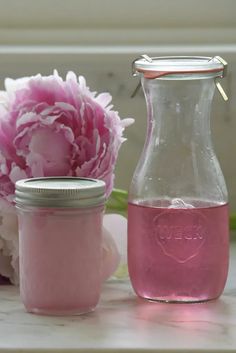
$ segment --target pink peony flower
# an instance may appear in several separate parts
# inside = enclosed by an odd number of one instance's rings
[[[97,96],[86,87],[85,79],[81,76],[78,81],[73,71],[68,73],[65,82],[55,71],[54,75],[46,77],[39,75],[32,77],[13,80],[7,78],[5,82],[6,90],[6,95],[1,97],[2,104],[0,115],[0,196],[11,200],[14,192],[14,184],[17,180],[28,177],[53,176],[73,176],[90,177],[102,179],[106,182],[108,196],[113,188],[114,168],[120,146],[125,139],[122,136],[125,127],[132,123],[133,119],[120,119],[117,112],[112,110],[110,93],[103,93]]]
[[[108,197],[113,187],[114,175],[114,169],[120,146],[124,140],[123,135],[124,128],[133,123],[133,119],[125,119],[121,120],[117,112],[112,109],[110,94],[104,93],[97,95],[89,90],[83,76],[78,77],[72,72],[68,73],[64,82],[55,70],[53,75],[45,77],[40,75],[18,79],[5,79],[5,85],[6,91],[0,94],[0,197],[2,201],[0,205],[1,214],[4,219],[4,212],[12,217],[12,210],[8,203],[13,201],[14,195],[14,185],[17,180],[30,177],[51,176],[74,176],[98,178],[104,180],[106,184],[106,192]],[[8,226],[0,225],[0,264],[4,262],[5,268],[3,275],[10,272],[5,262],[4,255],[10,256],[12,264],[15,269],[18,248],[15,239],[12,243],[13,233],[7,233]]]

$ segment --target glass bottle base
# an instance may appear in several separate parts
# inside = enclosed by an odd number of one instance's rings
[[[151,302],[163,303],[170,304],[192,304],[203,303],[211,301],[216,300],[219,296],[212,298],[208,298],[204,297],[200,298],[192,297],[183,297],[185,296],[177,297],[154,297],[142,296],[138,295],[141,299],[150,301]]]

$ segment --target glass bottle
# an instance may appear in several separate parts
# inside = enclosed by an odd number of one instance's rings
[[[128,219],[128,264],[131,281],[134,289],[139,296],[148,299],[169,302],[198,302],[217,298],[223,291],[227,277],[229,252],[228,203],[227,191],[223,175],[212,145],[210,123],[211,106],[217,79],[223,77],[226,63],[221,57],[169,57],[151,58],[144,56],[134,61],[134,73],[141,75],[141,81],[146,100],[148,121],[145,145],[133,177],[129,192]]]

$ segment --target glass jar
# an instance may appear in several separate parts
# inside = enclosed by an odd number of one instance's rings
[[[210,111],[216,83],[217,78],[223,77],[226,63],[220,57],[169,57],[151,58],[144,56],[134,61],[134,72],[140,76],[146,100],[148,121],[146,140],[143,151],[133,177],[129,192],[128,219],[128,264],[131,281],[134,289],[139,296],[147,299],[170,302],[198,302],[217,298],[222,292],[225,285],[228,269],[229,246],[228,213],[228,198],[224,178],[212,145],[210,125]]]
[[[16,183],[16,202],[19,224],[20,289],[21,297],[27,311],[32,313],[52,315],[73,315],[85,313],[94,310],[99,300],[101,283],[102,239],[102,221],[105,198],[105,182],[92,179],[65,177],[52,177],[50,178],[37,178],[21,180]]]

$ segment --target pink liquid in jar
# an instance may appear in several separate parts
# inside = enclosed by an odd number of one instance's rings
[[[135,292],[141,297],[153,300],[172,302],[196,302],[210,300],[220,296],[224,288],[228,271],[229,245],[228,204],[214,204],[202,201],[189,202],[194,208],[176,208],[160,207],[161,202],[157,200],[152,202],[129,203],[128,208],[128,264],[131,281]]]
[[[86,209],[32,208],[22,208],[18,210],[19,225],[20,255],[20,290],[22,300],[28,312],[51,315],[71,315],[80,314],[94,310],[99,300],[101,283],[102,223],[103,207],[99,206]]]

